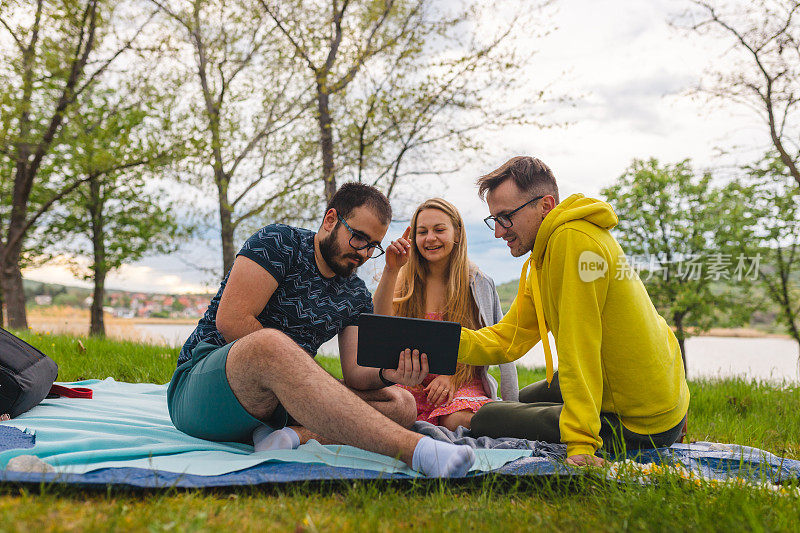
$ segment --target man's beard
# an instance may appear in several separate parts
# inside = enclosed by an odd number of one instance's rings
[[[363,262],[363,258],[348,246],[352,251],[352,253],[343,253],[336,238],[338,232],[339,224],[329,236],[320,240],[319,246],[322,257],[325,262],[335,274],[341,277],[350,277]],[[339,262],[351,258],[357,261],[356,265],[351,265]]]

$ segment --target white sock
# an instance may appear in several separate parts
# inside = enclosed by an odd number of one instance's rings
[[[426,436],[419,441],[413,453],[412,464],[413,469],[422,473],[429,477],[464,477],[475,461],[475,455],[473,449],[468,446],[456,445],[446,442],[438,441]]]
[[[254,451],[258,452],[271,450],[294,449],[300,445],[300,439],[298,434],[289,427],[285,427],[279,430],[274,430],[268,426],[262,425],[257,428],[253,433]]]

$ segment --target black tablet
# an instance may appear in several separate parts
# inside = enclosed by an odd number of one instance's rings
[[[453,375],[456,369],[461,327],[459,323],[436,320],[419,319],[369,314],[361,314],[359,320],[357,362],[360,366],[377,368],[396,369],[398,365],[400,352],[408,348],[417,350],[428,355],[429,372],[434,374]]]

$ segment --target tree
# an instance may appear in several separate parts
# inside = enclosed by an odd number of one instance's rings
[[[188,229],[179,224],[174,201],[168,206],[163,206],[166,195],[147,177],[182,156],[181,145],[171,144],[169,115],[159,117],[159,112],[170,108],[153,95],[142,79],[134,81],[134,87],[118,87],[114,90],[88,91],[81,97],[91,101],[81,103],[81,120],[72,120],[64,131],[65,149],[71,156],[64,166],[72,175],[85,176],[84,183],[64,199],[48,228],[49,247],[72,257],[71,268],[76,275],[92,281],[94,286],[90,316],[90,335],[105,335],[103,308],[106,276],[125,264],[139,259],[149,252],[167,253],[174,250],[182,236],[188,235]],[[86,256],[87,240],[92,254],[87,270],[79,261]]]
[[[288,1],[260,0],[264,10],[273,20],[306,69],[314,87],[321,173],[326,198],[330,200],[337,187],[337,174],[378,185],[390,196],[402,176],[423,174],[434,175],[457,171],[468,159],[468,154],[481,146],[475,135],[476,129],[523,123],[533,115],[530,105],[542,97],[543,88],[527,87],[526,93],[534,96],[513,104],[512,86],[522,86],[520,74],[531,58],[513,53],[516,32],[529,31],[527,17],[541,6],[523,2],[517,11],[507,3],[460,2],[448,4],[425,0],[296,0]],[[480,12],[488,15],[499,30],[479,28]],[[517,19],[512,24],[496,24],[504,12]],[[451,148],[460,151],[458,157],[435,157]],[[503,94],[502,98],[492,98],[489,94]]]
[[[108,74],[111,66],[129,54],[148,23],[150,14],[121,0],[0,0],[0,25],[8,38],[0,40],[0,52],[7,60],[0,64],[0,155],[3,172],[0,176],[0,191],[5,201],[0,204],[0,275],[3,295],[7,308],[9,327],[27,328],[21,269],[26,238],[46,214],[57,202],[80,186],[87,178],[67,175],[59,171],[60,160],[55,154],[67,116],[74,113],[78,97]]]
[[[793,181],[791,173],[777,153],[771,152],[755,164],[745,168],[745,177],[727,187],[727,192],[741,208],[739,212],[732,213],[730,225],[738,225],[741,236],[737,239],[744,254],[758,258],[759,265],[755,272],[768,297],[781,309],[777,319],[798,344],[798,357],[800,357],[800,188]]]
[[[222,277],[232,266],[236,251],[236,232],[250,221],[268,212],[273,219],[291,218],[307,204],[316,202],[318,196],[309,197],[305,188],[314,181],[309,167],[309,143],[299,121],[309,106],[308,85],[300,81],[291,54],[287,54],[268,18],[256,6],[256,0],[198,0],[184,1],[150,0],[166,17],[162,27],[176,35],[176,57],[181,58],[175,66],[182,68],[188,82],[171,90],[187,93],[185,106],[192,111],[185,125],[187,136],[194,139],[198,147],[194,160],[198,162],[199,185],[207,190],[208,176],[212,177],[222,250]]]
[[[686,13],[680,24],[696,33],[713,33],[725,37],[732,45],[733,61],[728,63],[717,60],[716,64],[727,64],[722,68],[716,68],[710,73],[711,79],[702,89],[713,97],[743,105],[756,112],[765,125],[772,145],[790,176],[800,185],[800,110],[797,105],[800,100],[800,0],[705,1],[693,0],[695,9]]]
[[[729,292],[713,290],[713,284],[730,278],[731,261],[730,252],[724,245],[730,241],[724,231],[720,231],[719,215],[724,197],[710,185],[711,175],[696,176],[688,160],[672,165],[663,165],[653,158],[647,161],[635,160],[615,184],[601,191],[618,214],[620,222],[614,231],[634,270],[641,270],[640,275],[655,305],[675,329],[685,365],[685,340],[690,326],[702,331],[710,327],[717,313],[733,308],[736,302]]]

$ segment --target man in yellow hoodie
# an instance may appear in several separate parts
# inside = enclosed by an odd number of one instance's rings
[[[602,447],[611,448],[612,442],[633,449],[669,446],[679,438],[688,411],[689,393],[679,347],[673,332],[654,307],[640,279],[630,267],[623,252],[609,230],[619,222],[610,204],[576,194],[559,203],[558,188],[552,172],[542,161],[531,157],[516,157],[478,180],[480,197],[485,197],[491,214],[485,220],[497,237],[505,240],[514,258],[532,252],[524,265],[516,297],[508,313],[498,324],[475,331],[462,328],[458,361],[476,365],[508,363],[521,357],[543,339],[548,379],[520,390],[520,402],[492,402],[479,409],[472,421],[472,432],[477,435],[506,436],[566,443],[569,465],[600,465],[603,461],[594,454]],[[554,374],[547,330],[555,337],[559,368]]]

